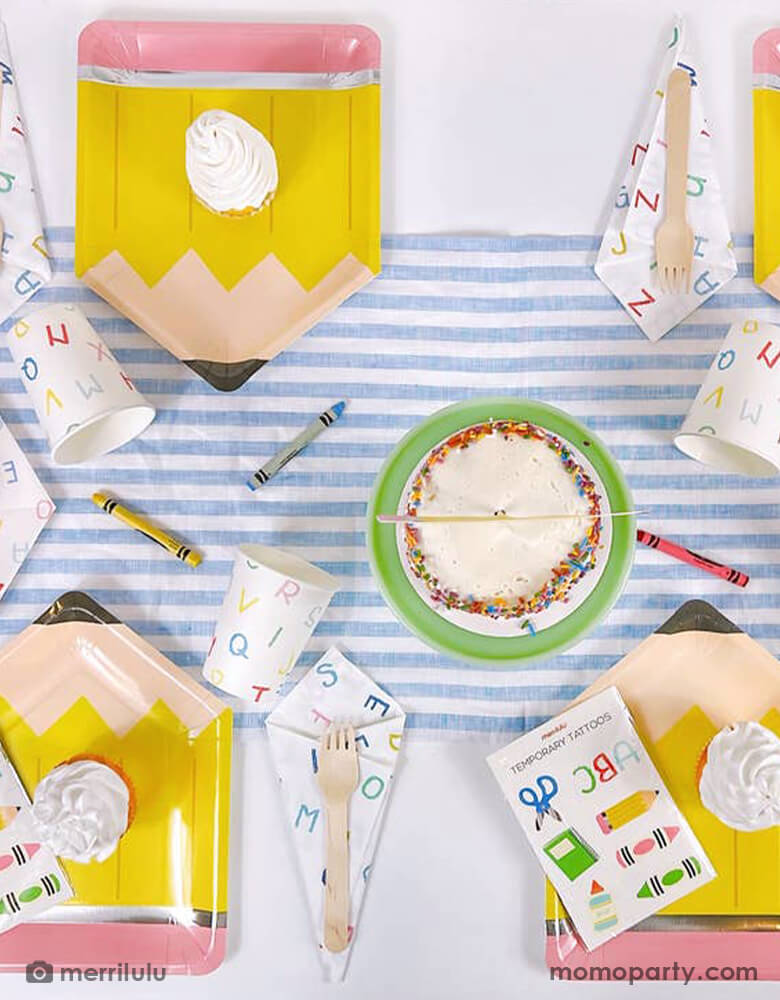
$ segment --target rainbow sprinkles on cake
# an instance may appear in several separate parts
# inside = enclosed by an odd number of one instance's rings
[[[406,511],[411,516],[494,516],[497,521],[408,524],[405,529],[406,558],[413,573],[425,586],[432,602],[445,608],[502,620],[543,611],[556,602],[566,602],[574,586],[595,567],[601,537],[600,498],[592,478],[578,462],[569,445],[551,433],[527,421],[497,420],[474,425],[457,432],[430,452],[411,483]],[[502,518],[562,514],[559,519],[518,522]]]

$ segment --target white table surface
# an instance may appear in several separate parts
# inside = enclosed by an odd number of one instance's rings
[[[83,24],[98,17],[363,21],[378,30],[383,39],[384,121],[383,227],[386,232],[592,233],[601,229],[646,89],[654,77],[675,5],[665,0],[391,0],[277,2],[268,8],[248,0],[224,4],[153,0],[118,5],[93,0],[6,0],[1,9],[8,29],[48,225],[74,224],[75,64],[77,35]],[[624,985],[550,983],[543,963],[541,912],[542,879],[488,776],[482,743],[410,743],[397,781],[347,980],[340,988],[322,984],[291,848],[285,837],[264,736],[239,738],[235,758],[229,957],[221,971],[204,979],[175,979],[163,984],[101,984],[101,996],[232,997],[343,998],[446,998],[576,995],[617,995]],[[753,37],[780,20],[776,0],[689,0],[685,11],[703,64],[703,99],[715,135],[717,160],[732,232],[752,230],[750,54]],[[708,996],[776,994],[773,984],[720,984],[703,987]],[[2,981],[3,998],[30,997],[24,977],[8,977]],[[99,987],[47,986],[50,998]],[[630,996],[657,996],[658,987],[635,985]]]

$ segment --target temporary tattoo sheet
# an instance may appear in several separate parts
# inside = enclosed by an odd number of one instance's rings
[[[561,714],[488,758],[489,764],[539,860],[561,898],[585,947],[590,950],[711,880],[716,873],[684,817],[672,799],[638,735],[629,712],[616,687],[612,687]]]
[[[31,823],[29,802],[17,775],[0,745],[0,934],[59,902],[70,899],[73,893],[67,878],[56,857],[49,848],[38,842]]]

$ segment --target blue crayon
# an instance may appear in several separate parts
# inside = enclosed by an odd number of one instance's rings
[[[253,491],[264,485],[277,473],[328,427],[332,425],[342,414],[347,404],[343,401],[339,401],[322,413],[314,420],[305,427],[303,431],[264,465],[256,471],[247,483],[248,488]]]

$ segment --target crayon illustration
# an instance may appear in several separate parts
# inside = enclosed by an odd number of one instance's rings
[[[0,806],[0,831],[10,826],[11,824],[16,818],[21,808],[17,806]]]
[[[653,898],[663,895],[666,890],[686,877],[693,879],[702,873],[701,863],[693,856],[682,860],[677,867],[672,868],[661,877],[653,876],[645,881],[637,893],[637,898]]]
[[[0,898],[0,915],[12,915],[18,913],[25,904],[33,902],[43,896],[53,897],[61,890],[61,884],[57,876],[53,873],[42,877],[18,893],[10,892]]]
[[[623,868],[627,868],[637,863],[644,855],[648,854],[657,848],[662,849],[669,847],[680,831],[679,826],[655,827],[648,837],[640,839],[631,847],[627,844],[618,849],[616,853],[617,861]]]
[[[603,833],[608,834],[637,818],[649,810],[659,794],[659,790],[640,790],[630,795],[597,815],[596,821]]]
[[[38,843],[25,843],[23,844],[14,844],[9,848],[7,853],[0,855],[0,872],[5,870],[14,866],[22,866],[30,861],[40,849],[41,845]]]
[[[601,884],[594,880],[591,884],[589,903],[595,931],[604,931],[618,925],[618,917],[612,897]]]
[[[569,828],[556,836],[542,847],[544,852],[571,881],[575,881],[580,875],[598,861],[598,855],[591,849],[574,829]]]
[[[551,816],[558,821],[562,822],[561,816],[551,805],[551,800],[558,792],[558,785],[556,779],[550,775],[539,775],[536,781],[537,791],[530,787],[524,787],[519,790],[518,797],[522,803],[536,809],[535,826],[537,831],[541,830],[543,822],[547,816]]]

